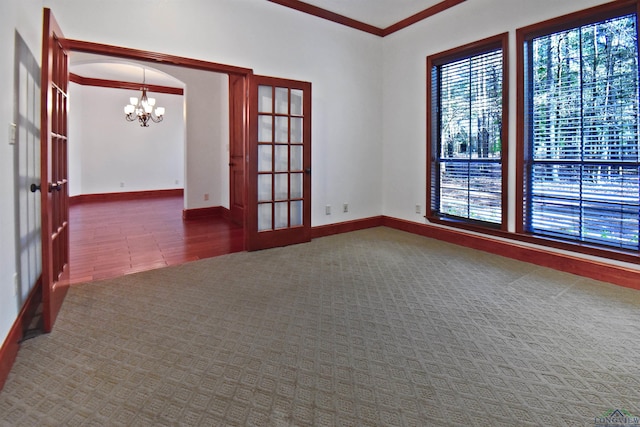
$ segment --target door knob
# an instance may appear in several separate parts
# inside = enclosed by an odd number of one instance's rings
[[[305,168],[304,172],[309,175],[311,174],[311,168]]]
[[[41,190],[41,186],[34,183],[33,182],[30,186],[30,190],[33,194],[34,193]]]
[[[60,191],[62,187],[63,182],[57,181],[59,182],[50,183],[49,186],[49,191],[50,193],[54,191]]]

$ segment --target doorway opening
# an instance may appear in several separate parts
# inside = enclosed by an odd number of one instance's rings
[[[165,121],[170,114],[178,115],[183,121],[183,175],[171,183],[177,188],[161,197],[152,197],[142,203],[137,200],[96,199],[100,203],[105,203],[103,215],[96,213],[97,204],[78,206],[72,203],[70,208],[71,230],[71,283],[80,283],[227,253],[244,250],[244,223],[245,185],[244,166],[246,131],[246,115],[245,86],[250,70],[203,62],[179,58],[158,60],[156,54],[71,40],[67,40],[71,57],[70,71],[73,78],[76,64],[127,64],[159,71],[177,80],[184,91],[182,111],[167,109]],[[155,206],[174,211],[181,208],[180,217],[169,215],[135,227],[135,217],[125,213]],[[89,79],[84,72],[85,81],[99,81],[101,86],[109,86],[105,81],[112,83],[132,83],[136,78],[93,74]],[[127,248],[128,257],[119,266],[117,258],[95,247],[96,236],[103,240],[103,248],[113,245],[121,250]],[[119,179],[108,175],[109,170],[118,171],[117,163],[106,166],[107,179],[113,180],[111,190],[117,192]],[[153,163],[153,156],[141,149],[138,161]],[[74,106],[70,110],[70,129],[73,133]],[[73,140],[78,144],[85,144],[87,134]],[[130,218],[126,223],[118,222],[117,216]],[[118,115],[125,126],[139,127],[125,121]],[[146,215],[159,214],[159,209],[153,209]],[[175,82],[168,82],[158,86],[176,86]],[[182,197],[179,203],[176,190],[182,190]],[[150,128],[140,128],[133,131],[146,132]],[[87,267],[95,262],[93,273]],[[72,177],[74,165],[70,162],[70,173]],[[150,124],[159,128],[166,123]]]

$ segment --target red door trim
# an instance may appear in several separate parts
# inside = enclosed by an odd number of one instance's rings
[[[130,82],[91,78],[84,77],[70,72],[69,77],[70,81],[81,85],[98,87],[135,90],[137,91],[141,89],[142,84],[139,82]],[[148,84],[144,83],[149,92],[170,94],[177,95],[184,95],[184,89],[175,87]]]
[[[189,58],[155,52],[97,43],[71,39],[65,39],[66,46],[70,51],[91,53],[137,60],[144,60],[162,63],[184,67],[228,74],[238,74],[248,76],[253,73],[252,69]]]

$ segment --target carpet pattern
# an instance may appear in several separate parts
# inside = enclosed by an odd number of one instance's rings
[[[238,253],[70,288],[53,333],[24,342],[0,398],[0,425],[173,426],[178,425],[245,426],[594,426],[594,419],[612,408],[640,414],[640,292],[381,227],[317,239],[310,243],[252,253]]]

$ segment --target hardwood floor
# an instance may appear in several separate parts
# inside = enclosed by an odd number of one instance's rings
[[[183,197],[144,198],[136,200],[87,202],[70,206],[70,283],[75,284],[114,277],[216,256],[243,250],[243,228],[222,218],[203,218],[184,221],[182,217]]]

